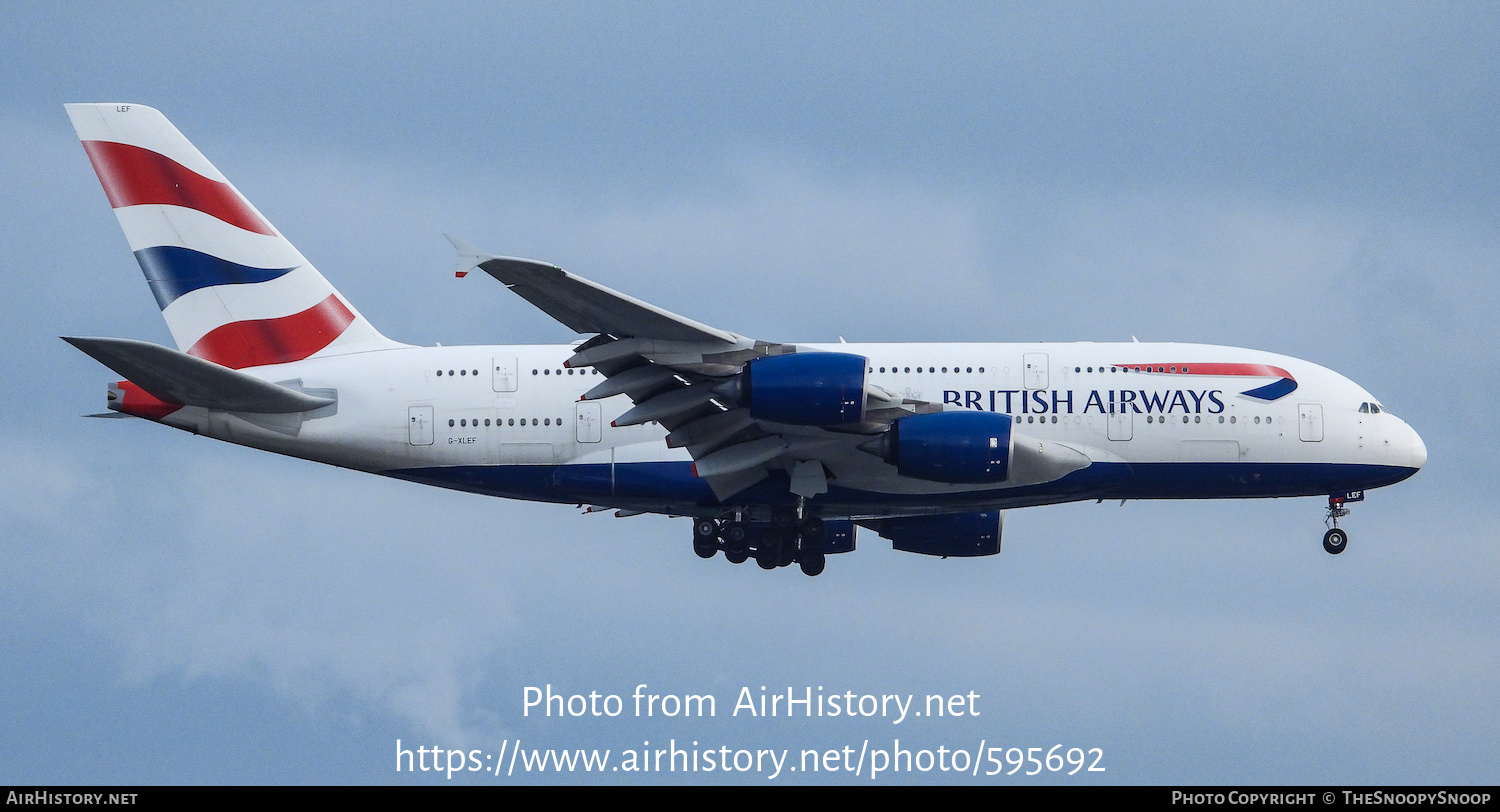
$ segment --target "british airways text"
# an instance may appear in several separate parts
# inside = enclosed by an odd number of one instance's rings
[[[1097,412],[1101,414],[1129,413],[1142,414],[1167,414],[1178,412],[1185,414],[1219,414],[1224,412],[1225,406],[1221,398],[1223,390],[1199,390],[1183,389],[1160,391],[1134,390],[1091,390],[1082,398],[1076,390],[1000,390],[943,390],[943,403],[970,409],[1016,414],[1068,414]]]

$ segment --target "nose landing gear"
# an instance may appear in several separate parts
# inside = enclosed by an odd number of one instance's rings
[[[1330,527],[1325,534],[1323,540],[1323,547],[1327,553],[1335,555],[1342,553],[1347,547],[1348,534],[1338,527],[1338,519],[1349,516],[1350,510],[1345,506],[1346,502],[1363,501],[1363,491],[1330,495],[1328,503],[1325,521]]]
[[[1323,546],[1326,552],[1330,554],[1339,554],[1347,547],[1347,533],[1343,530],[1336,528],[1331,528],[1325,534],[1323,541]]]

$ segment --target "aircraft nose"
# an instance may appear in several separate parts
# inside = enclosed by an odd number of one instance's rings
[[[1425,465],[1428,456],[1425,444],[1416,431],[1407,426],[1410,436],[1409,465],[1414,469],[1420,469]]]

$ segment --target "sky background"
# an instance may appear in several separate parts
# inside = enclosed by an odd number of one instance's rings
[[[885,779],[921,782],[1494,784],[1500,745],[1500,556],[1495,542],[1500,263],[1500,7],[1486,3],[996,3],[210,4],[60,3],[11,10],[0,33],[0,258],[9,280],[0,331],[8,351],[0,450],[0,783],[446,783],[447,778],[394,772],[396,740],[411,748],[588,747],[810,748],[1019,746],[1102,748],[1107,773],[982,779],[930,771]],[[159,108],[388,336],[415,344],[565,343],[576,336],[484,276],[454,280],[447,230],[495,253],[540,258],[714,326],[782,341],[1188,341],[1254,347],[1317,361],[1358,381],[1423,435],[1431,458],[1422,473],[1353,507],[1348,553],[1324,554],[1321,499],[1081,504],[1009,512],[1001,556],[951,561],[898,553],[871,534],[816,579],[695,558],[686,520],[628,518],[447,492],[251,451],[136,421],[93,420],[112,374],[56,337],[105,334],[172,343],[61,105],[72,101],[144,103]],[[747,719],[728,716],[741,686],[864,694],[977,693],[980,716],[960,719]],[[628,696],[639,682],[658,693],[716,695],[718,718],[541,719],[521,715],[524,686]],[[702,774],[631,776],[632,781],[726,781]],[[459,776],[452,780],[503,785],[523,778]],[[853,778],[783,773],[778,782]]]

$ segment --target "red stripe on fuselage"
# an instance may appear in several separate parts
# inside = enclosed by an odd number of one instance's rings
[[[290,362],[305,359],[330,344],[354,321],[356,315],[334,294],[330,294],[325,300],[305,311],[279,318],[233,322],[214,329],[198,340],[187,353],[234,369]]]
[[[115,142],[84,140],[83,145],[113,208],[145,204],[173,205],[194,209],[248,231],[276,237],[274,229],[228,184],[207,178],[171,159],[153,151],[132,145]]]
[[[1247,363],[1190,363],[1184,364],[1120,364],[1116,365],[1137,371],[1167,374],[1180,374],[1232,376],[1275,377],[1293,379],[1292,375],[1284,369],[1270,365]]]

